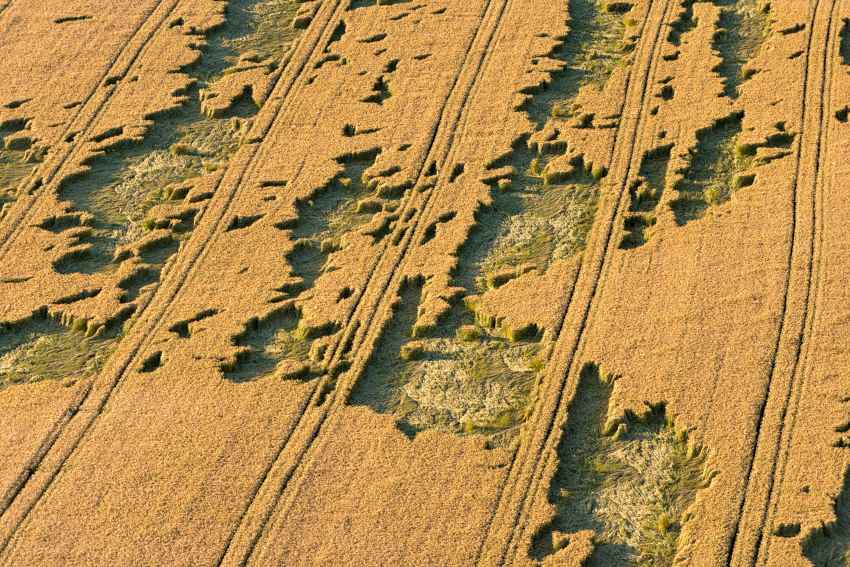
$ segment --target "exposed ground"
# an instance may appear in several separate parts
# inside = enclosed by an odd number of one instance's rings
[[[844,0],[69,0],[0,0],[0,461],[0,565],[341,565],[828,566],[850,564],[850,254],[846,245],[850,133],[850,4]]]

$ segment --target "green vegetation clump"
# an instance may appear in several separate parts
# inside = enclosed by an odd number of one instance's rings
[[[6,329],[0,344],[0,389],[17,384],[33,383],[43,380],[67,379],[74,381],[96,374],[102,367],[115,345],[115,338],[87,337],[85,332],[65,328],[54,322],[45,320],[32,322]]]
[[[532,340],[510,340],[489,335],[485,329],[476,325],[472,314],[461,305],[456,305],[441,324],[426,337],[412,337],[422,286],[408,283],[402,294],[400,306],[373,353],[366,372],[357,384],[349,403],[369,406],[378,412],[395,414],[400,429],[411,435],[426,429],[437,429],[461,435],[485,434],[492,447],[506,442],[517,432],[517,428],[526,418],[530,410],[534,388],[540,368],[539,362],[540,344]]]
[[[651,566],[671,565],[677,550],[678,539],[687,508],[695,498],[697,491],[706,486],[710,479],[705,472],[705,455],[688,444],[685,436],[673,428],[672,424],[650,418],[649,422],[636,424],[619,438],[610,442],[591,462],[598,487],[594,495],[597,515],[604,528],[601,541],[630,548],[637,564]]]
[[[506,223],[481,267],[482,276],[478,282],[478,290],[486,289],[489,276],[507,267],[531,266],[543,272],[553,260],[568,258],[584,248],[587,236],[592,225],[598,197],[598,187],[591,184],[577,184],[569,186],[550,186],[526,191],[521,198],[529,203],[523,212],[510,218]]]
[[[0,128],[0,218],[2,218],[6,206],[17,199],[17,184],[32,171],[34,164],[26,158],[28,151],[21,149],[9,148],[4,144],[5,138],[15,130],[11,128]]]
[[[575,116],[572,100],[583,85],[591,85],[598,89],[602,89],[616,68],[628,63],[630,54],[634,47],[633,43],[626,41],[626,35],[628,19],[621,10],[611,10],[612,6],[598,0],[571,0],[569,4],[570,28],[561,56],[569,65],[565,79],[574,84],[567,93],[552,105],[552,115],[562,117]]]
[[[700,490],[709,484],[713,475],[706,468],[706,453],[687,439],[687,433],[676,429],[665,415],[663,406],[651,406],[645,416],[608,421],[608,404],[616,377],[603,374],[595,364],[586,364],[582,371],[576,395],[571,405],[558,452],[560,459],[550,490],[550,499],[557,511],[556,518],[536,536],[532,553],[539,560],[556,551],[557,534],[590,529],[594,531],[595,548],[587,566],[639,565],[651,567],[672,565],[678,546],[682,526],[687,520],[687,510]]]
[[[319,190],[311,200],[300,204],[298,210],[298,220],[293,231],[294,237],[310,239],[318,243],[327,242],[338,244],[343,236],[365,225],[382,209],[383,201],[375,195],[374,186],[365,176],[365,171],[375,163],[377,152],[363,158],[343,160],[345,168],[341,174],[336,177],[330,185]],[[373,207],[363,206],[364,200],[369,200]]]
[[[101,185],[93,191],[86,208],[102,221],[103,234],[112,238],[119,244],[134,242],[146,232],[145,218],[152,207],[168,200],[170,187],[178,183],[201,175],[213,168],[226,164],[231,155],[236,151],[247,128],[247,121],[234,117],[229,119],[220,120],[208,119],[185,122],[174,126],[175,141],[169,145],[153,148],[127,159],[114,182]]]
[[[298,10],[298,2],[291,0],[266,0],[258,2],[239,2],[230,7],[229,17],[244,22],[243,26],[248,32],[226,40],[223,45],[239,54],[246,54],[256,62],[281,59],[299,33],[291,24]],[[235,57],[231,57],[230,62],[235,64]]]
[[[262,321],[255,321],[235,340],[236,344],[246,348],[233,367],[223,369],[225,377],[233,381],[242,382],[257,379],[277,373],[286,378],[297,378],[306,375],[308,371],[306,363],[309,353],[310,343],[298,327],[299,317],[295,309],[284,309],[271,315]]]
[[[479,291],[487,290],[499,272],[507,268],[535,269],[542,273],[555,260],[569,258],[583,250],[594,219],[599,193],[598,180],[580,164],[575,171],[562,182],[552,183],[548,181],[543,161],[545,156],[538,156],[530,161],[530,166],[512,182],[513,191],[495,195],[497,215],[501,208],[501,218],[491,219],[482,215],[477,229],[482,236],[491,236],[490,240],[481,247],[480,260],[475,261],[478,273],[473,286]],[[493,227],[483,226],[493,222]]]
[[[462,434],[499,432],[514,426],[524,420],[536,374],[531,365],[538,351],[537,345],[530,343],[513,344],[503,339],[494,338],[462,340],[433,338],[417,340],[417,345],[421,350],[415,360],[403,362],[398,372],[394,399],[388,400],[395,414],[409,426],[419,430],[431,428],[451,431]]]
[[[574,0],[570,2],[571,30],[572,38],[568,37],[567,51],[574,67],[582,71],[584,75],[582,82],[602,88],[617,66],[623,65],[633,46],[625,42],[626,20],[622,12],[610,9],[604,2],[589,0]],[[570,45],[575,45],[572,51]]]

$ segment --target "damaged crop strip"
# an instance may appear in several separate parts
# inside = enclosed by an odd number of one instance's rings
[[[159,259],[163,260],[176,250],[176,244],[191,227],[199,205],[187,206],[182,218],[158,219],[152,210],[156,205],[187,200],[188,181],[225,167],[250,127],[250,118],[257,110],[247,91],[229,111],[229,116],[211,117],[205,115],[203,104],[210,87],[224,75],[241,70],[246,55],[236,48],[252,49],[247,58],[260,61],[261,52],[267,56],[277,55],[287,44],[291,34],[283,33],[272,37],[256,38],[257,31],[271,26],[270,17],[279,17],[282,4],[279,0],[230,2],[226,24],[211,33],[200,61],[187,70],[193,81],[183,96],[183,102],[179,108],[155,119],[154,124],[139,146],[121,147],[94,161],[90,172],[63,185],[60,196],[71,201],[76,209],[84,213],[84,222],[90,229],[80,242],[89,245],[88,251],[59,261],[55,268],[62,273],[92,273],[113,269],[120,260],[115,253],[121,246],[139,241],[147,232],[164,224],[173,234],[163,245],[168,248]],[[276,29],[287,30],[295,13],[295,4],[287,1],[289,20],[282,21]],[[197,195],[191,203],[201,202],[210,195]],[[277,48],[272,48],[272,38],[278,41]]]
[[[529,109],[529,115],[537,123],[542,123],[540,109],[557,117],[567,118],[577,114],[574,100],[583,86],[590,85],[601,90],[617,67],[629,64],[634,43],[626,40],[628,28],[635,23],[626,15],[631,6],[627,4],[598,2],[594,0],[569,0],[570,32],[558,56],[568,65],[556,80],[557,85],[536,96],[532,104],[540,110]]]
[[[665,412],[664,404],[649,405],[644,415],[627,414],[619,419],[609,415],[609,401],[617,377],[604,374],[596,364],[585,364],[581,373],[576,396],[572,402],[558,449],[559,465],[550,486],[549,500],[555,507],[556,515],[535,537],[531,552],[535,559],[541,560],[565,548],[585,530],[592,530],[594,544],[593,551],[585,565],[593,566],[640,565],[654,566],[671,565],[676,553],[683,524],[688,520],[687,510],[699,491],[710,484],[713,475],[706,467],[706,452],[689,440],[686,432],[676,428]]]
[[[710,207],[728,201],[733,191],[753,183],[755,175],[748,171],[761,162],[754,159],[754,147],[739,147],[736,143],[742,128],[743,113],[738,111],[718,121],[710,128],[698,132],[698,145],[690,154],[690,165],[684,172],[685,178],[676,182],[677,195],[670,203],[677,224],[682,225],[702,217]],[[717,32],[713,35],[712,47],[722,61],[712,70],[722,78],[723,96],[733,100],[738,99],[740,87],[757,71],[748,65],[757,56],[770,33],[770,4],[756,0],[718,0],[713,3],[721,9]],[[665,143],[646,152],[642,159],[638,178],[629,186],[630,206],[623,225],[624,233],[619,247],[625,249],[636,248],[646,243],[652,235],[663,193],[667,190],[668,166],[674,145]],[[692,2],[687,2],[685,11],[672,26],[666,41],[675,46],[680,46],[684,36],[697,27]],[[666,84],[665,88],[672,98],[672,87]],[[782,147],[787,149],[791,139],[789,136]],[[781,147],[769,142],[764,147]]]
[[[604,167],[586,162],[581,154],[569,153],[565,143],[540,140],[533,134],[521,140],[510,154],[487,165],[490,170],[510,170],[513,174],[488,180],[493,204],[477,212],[475,226],[457,255],[457,266],[451,274],[452,286],[460,290],[436,325],[418,323],[423,281],[406,280],[391,323],[384,331],[365,372],[355,387],[349,402],[395,415],[400,429],[411,436],[424,429],[436,429],[461,434],[485,433],[490,447],[503,445],[515,436],[531,410],[539,372],[544,368],[552,337],[541,325],[507,328],[478,310],[482,297],[506,285],[565,271],[583,250],[594,219]],[[576,102],[580,87],[602,88],[617,66],[628,64],[633,44],[627,30],[628,10],[607,8],[585,0],[570,1],[571,31],[554,56],[566,64],[546,88],[536,93],[523,107],[539,132],[552,120],[560,124],[581,112]],[[586,123],[574,127],[592,127]]]
[[[366,373],[352,395],[351,403],[368,405],[377,411],[393,413],[399,417],[398,426],[410,436],[421,430],[433,428],[460,433],[499,433],[508,431],[523,420],[540,362],[536,357],[540,346],[533,338],[514,341],[482,334],[471,313],[459,304],[439,327],[420,338],[415,326],[416,308],[421,292],[419,283],[409,282],[403,291],[398,311],[383,336]]]
[[[299,326],[300,316],[297,303],[302,294],[309,293],[319,276],[326,270],[329,256],[347,245],[346,236],[364,229],[376,239],[384,238],[386,231],[378,228],[369,233],[368,224],[382,212],[394,208],[395,198],[378,195],[376,179],[370,179],[366,172],[374,165],[380,151],[374,150],[358,155],[346,156],[337,160],[344,168],[327,186],[320,188],[310,201],[299,202],[297,219],[278,227],[290,234],[294,248],[285,256],[292,269],[290,280],[275,290],[278,294],[273,301],[280,306],[266,320],[254,322],[244,334],[236,339],[236,344],[245,348],[233,367],[223,369],[225,377],[235,381],[253,380],[273,374],[282,378],[308,378],[322,374],[322,367],[312,363],[311,349],[314,339],[338,331],[333,327],[313,329]]]
[[[184,69],[190,76],[190,84],[180,95],[178,108],[151,118],[153,123],[142,138],[114,146],[91,160],[88,171],[66,178],[59,187],[59,197],[70,202],[73,208],[38,225],[43,229],[56,234],[65,233],[72,244],[70,251],[54,260],[53,269],[60,274],[88,274],[114,279],[120,294],[121,307],[107,322],[107,330],[86,327],[86,319],[70,319],[46,327],[36,321],[17,339],[8,343],[6,383],[19,383],[55,375],[39,371],[42,360],[64,357],[79,361],[90,354],[100,362],[104,349],[94,343],[112,340],[120,336],[119,324],[132,314],[142,293],[150,294],[158,284],[164,266],[191,232],[195,219],[212,193],[199,189],[208,186],[199,181],[225,168],[251,126],[251,118],[258,110],[249,88],[223,112],[205,112],[205,97],[213,97],[216,83],[249,60],[271,73],[297,32],[292,25],[298,5],[290,0],[242,0],[229,2],[225,23],[196,44],[202,53],[199,61]],[[22,157],[6,151],[0,153],[0,183],[20,176]],[[94,141],[100,142],[124,133],[120,128],[100,134]],[[97,369],[86,361],[84,376]],[[16,167],[3,167],[7,161]]]

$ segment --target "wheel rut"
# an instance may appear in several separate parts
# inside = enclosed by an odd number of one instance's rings
[[[569,400],[565,393],[569,387],[568,378],[577,372],[577,353],[603,279],[607,259],[617,244],[614,233],[623,212],[627,182],[641,155],[635,141],[641,129],[643,116],[650,101],[648,90],[663,37],[662,31],[672,9],[670,2],[654,2],[649,11],[639,47],[641,55],[628,85],[622,119],[626,124],[620,126],[612,151],[613,161],[608,178],[616,185],[596,216],[604,220],[589,247],[591,251],[586,256],[568,307],[562,320],[555,349],[541,384],[540,404],[550,404],[546,409],[541,405],[535,408],[536,420],[527,425],[530,437],[525,437],[515,456],[479,556],[478,564],[511,564],[520,552],[520,543],[526,534],[529,513],[554,450],[549,451],[557,436],[556,422],[564,417]],[[509,530],[508,536],[499,530]]]
[[[300,418],[286,434],[248,507],[262,506],[260,510],[244,512],[243,518],[252,518],[251,523],[239,524],[219,564],[228,565],[245,565],[250,561],[285,492],[298,490],[290,489],[294,477],[306,466],[305,459],[318,450],[314,445],[327,418],[338,406],[335,402],[346,397],[340,393],[342,384],[332,384],[340,367],[342,351],[358,353],[359,342],[350,350],[357,335],[374,319],[378,304],[393,281],[409,247],[419,233],[421,219],[426,218],[432,190],[424,206],[417,207],[417,203],[411,203],[414,197],[404,203],[403,210],[412,212],[409,224],[396,230],[394,234],[402,237],[395,249],[381,254],[376,258],[362,292],[349,312],[346,325],[338,340],[330,347],[326,365],[332,371],[317,383],[309,399],[305,400]],[[419,184],[433,167],[442,173],[468,100],[483,66],[492,41],[499,31],[501,22],[510,0],[490,0],[482,13],[481,23],[467,51],[468,55],[443,105],[439,119],[431,128],[425,159],[419,166],[416,177]],[[273,518],[278,521],[287,515],[285,511]],[[287,459],[286,454],[294,451],[295,455]],[[386,241],[397,241],[394,237]],[[307,409],[319,408],[312,412]]]
[[[224,220],[238,190],[262,156],[263,144],[257,142],[266,136],[285,107],[290,94],[302,83],[309,63],[321,55],[321,50],[331,33],[330,24],[342,2],[326,2],[320,8],[310,28],[284,62],[286,66],[278,77],[270,100],[260,111],[252,140],[246,147],[244,159],[234,159],[220,182],[221,190],[216,192],[197,229],[134,327],[134,332],[128,335],[106,369],[84,388],[42,446],[38,460],[28,470],[28,474],[0,518],[0,561],[5,562],[16,534],[81,444],[128,373],[139,363],[138,359],[154,331],[164,323],[169,307],[178,296],[214,238],[224,230]]]
[[[806,374],[806,357],[817,307],[816,279],[819,269],[821,221],[819,213],[828,164],[823,163],[824,148],[828,147],[831,117],[825,106],[830,98],[834,61],[837,56],[838,27],[834,21],[840,1],[814,3],[809,21],[809,37],[804,70],[801,111],[803,127],[792,194],[791,243],[788,253],[786,279],[781,321],[756,426],[756,441],[748,460],[748,472],[734,531],[728,547],[727,563],[731,565],[755,565],[767,562],[770,539],[765,533],[778,506],[778,493],[796,423],[797,410]]]

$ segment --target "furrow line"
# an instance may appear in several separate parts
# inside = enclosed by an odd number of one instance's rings
[[[780,453],[782,446],[788,450],[793,433],[799,396],[805,377],[805,359],[815,313],[817,296],[811,297],[821,248],[818,242],[820,219],[818,213],[826,166],[821,157],[829,136],[829,121],[823,102],[831,93],[832,59],[836,44],[835,12],[839,4],[834,0],[830,3],[816,3],[812,11],[803,82],[803,99],[801,109],[803,134],[800,143],[792,197],[792,237],[787,264],[787,273],[780,329],[771,361],[770,372],[763,395],[756,431],[756,442],[750,455],[747,479],[739,506],[739,512],[727,556],[727,562],[732,565],[745,564],[754,565],[767,557],[767,541],[764,537],[771,502],[776,498],[775,488],[784,471],[785,459]],[[814,49],[822,44],[819,31],[823,31],[823,56],[816,60],[815,80],[809,80]],[[817,17],[822,12],[828,12],[825,17]]]
[[[35,472],[45,476],[24,508],[13,518],[8,518],[9,507],[0,516],[0,554],[4,554],[17,531],[61,472],[64,465],[83,442],[87,433],[94,425],[112,396],[134,365],[153,333],[163,321],[168,310],[207,251],[211,242],[218,234],[232,202],[243,181],[259,162],[264,147],[262,143],[280,115],[308,64],[332,32],[331,24],[343,0],[337,0],[321,5],[310,27],[284,61],[286,67],[277,78],[267,103],[258,114],[251,139],[244,152],[251,155],[234,157],[216,188],[229,184],[225,191],[217,190],[201,221],[207,224],[195,230],[186,247],[168,273],[168,280],[159,286],[154,297],[134,328],[141,330],[129,336],[121,345],[123,357],[116,353],[107,369],[82,392],[77,408],[87,406],[84,411],[77,411],[62,424]],[[48,471],[44,470],[44,460],[52,457]],[[72,418],[78,415],[86,416],[78,421]],[[33,484],[26,483],[23,488],[29,489]]]
[[[36,214],[46,187],[55,181],[61,181],[64,168],[91,135],[90,128],[96,123],[107,107],[118,87],[117,82],[128,74],[137,61],[141,58],[147,47],[179,5],[180,0],[160,0],[145,18],[141,20],[128,41],[113,58],[108,69],[103,73],[98,85],[84,100],[62,133],[59,144],[62,144],[71,132],[79,132],[74,141],[65,145],[50,162],[45,163],[42,167],[43,173],[36,172],[23,180],[20,189],[25,201],[11,210],[9,215],[0,226],[0,261],[4,260],[17,234],[16,230]]]
[[[598,218],[606,218],[605,224],[594,230],[593,242],[588,248],[595,253],[586,255],[568,308],[564,315],[555,348],[540,386],[539,405],[534,411],[539,423],[527,425],[527,435],[517,452],[479,557],[478,564],[500,564],[511,563],[518,550],[529,511],[554,449],[547,454],[546,449],[552,447],[558,435],[556,425],[566,414],[569,398],[565,393],[570,386],[570,376],[577,374],[576,357],[602,281],[612,246],[616,247],[614,235],[623,204],[623,198],[638,152],[636,140],[642,125],[652,76],[663,35],[662,30],[673,6],[666,1],[653,3],[648,12],[639,48],[643,56],[636,61],[635,66],[644,68],[638,73],[634,70],[627,86],[622,121],[629,121],[618,129],[612,152],[612,166],[607,178],[618,184],[612,193],[603,195],[605,202],[601,204]],[[501,526],[510,526],[511,533],[507,538],[497,530]],[[578,319],[573,326],[568,325],[569,319],[578,310]],[[647,26],[653,28],[650,36],[645,35]],[[570,336],[571,328],[575,328],[575,337]],[[552,409],[548,412],[543,409],[547,404]],[[588,287],[583,296],[580,292]]]
[[[251,558],[259,541],[272,520],[271,516],[291,482],[293,477],[311,453],[319,450],[314,444],[325,421],[338,406],[335,402],[346,397],[339,393],[342,385],[338,385],[324,402],[320,404],[320,398],[330,377],[325,375],[316,385],[309,399],[302,407],[321,407],[316,415],[310,416],[310,423],[302,427],[305,411],[286,435],[264,477],[264,486],[260,486],[249,506],[260,499],[259,491],[272,489],[271,500],[264,510],[255,514],[257,527],[242,551],[233,551],[230,545],[222,559],[221,564],[245,565]],[[467,56],[443,104],[438,121],[432,126],[425,159],[419,166],[416,178],[418,183],[422,181],[428,164],[436,164],[442,178],[458,125],[465,115],[466,103],[486,62],[490,46],[501,25],[502,16],[511,0],[490,0],[484,9],[480,24],[467,51]],[[421,225],[420,220],[426,217],[428,207],[434,193],[432,188],[423,207],[415,208],[415,190],[404,203],[402,211],[412,210],[416,211],[409,224],[399,227],[385,240],[390,243],[398,233],[403,235],[394,254],[379,254],[370,269],[366,284],[349,313],[345,329],[332,348],[327,365],[332,373],[345,349],[355,339],[357,334],[372,322],[378,306],[398,274],[398,270]],[[292,438],[297,435],[302,445],[289,465],[281,459]],[[365,303],[366,293],[378,287],[369,303]],[[358,375],[356,363],[346,375]],[[457,96],[462,97],[458,105],[448,104]],[[461,77],[471,73],[471,77],[461,84]],[[280,520],[286,516],[287,505],[283,513],[274,520]],[[475,47],[485,35],[484,44]],[[494,19],[488,26],[483,23],[489,19]],[[375,280],[382,274],[388,275],[381,280]],[[454,114],[447,116],[449,109],[454,109]],[[364,310],[368,310],[365,315],[360,314]]]

